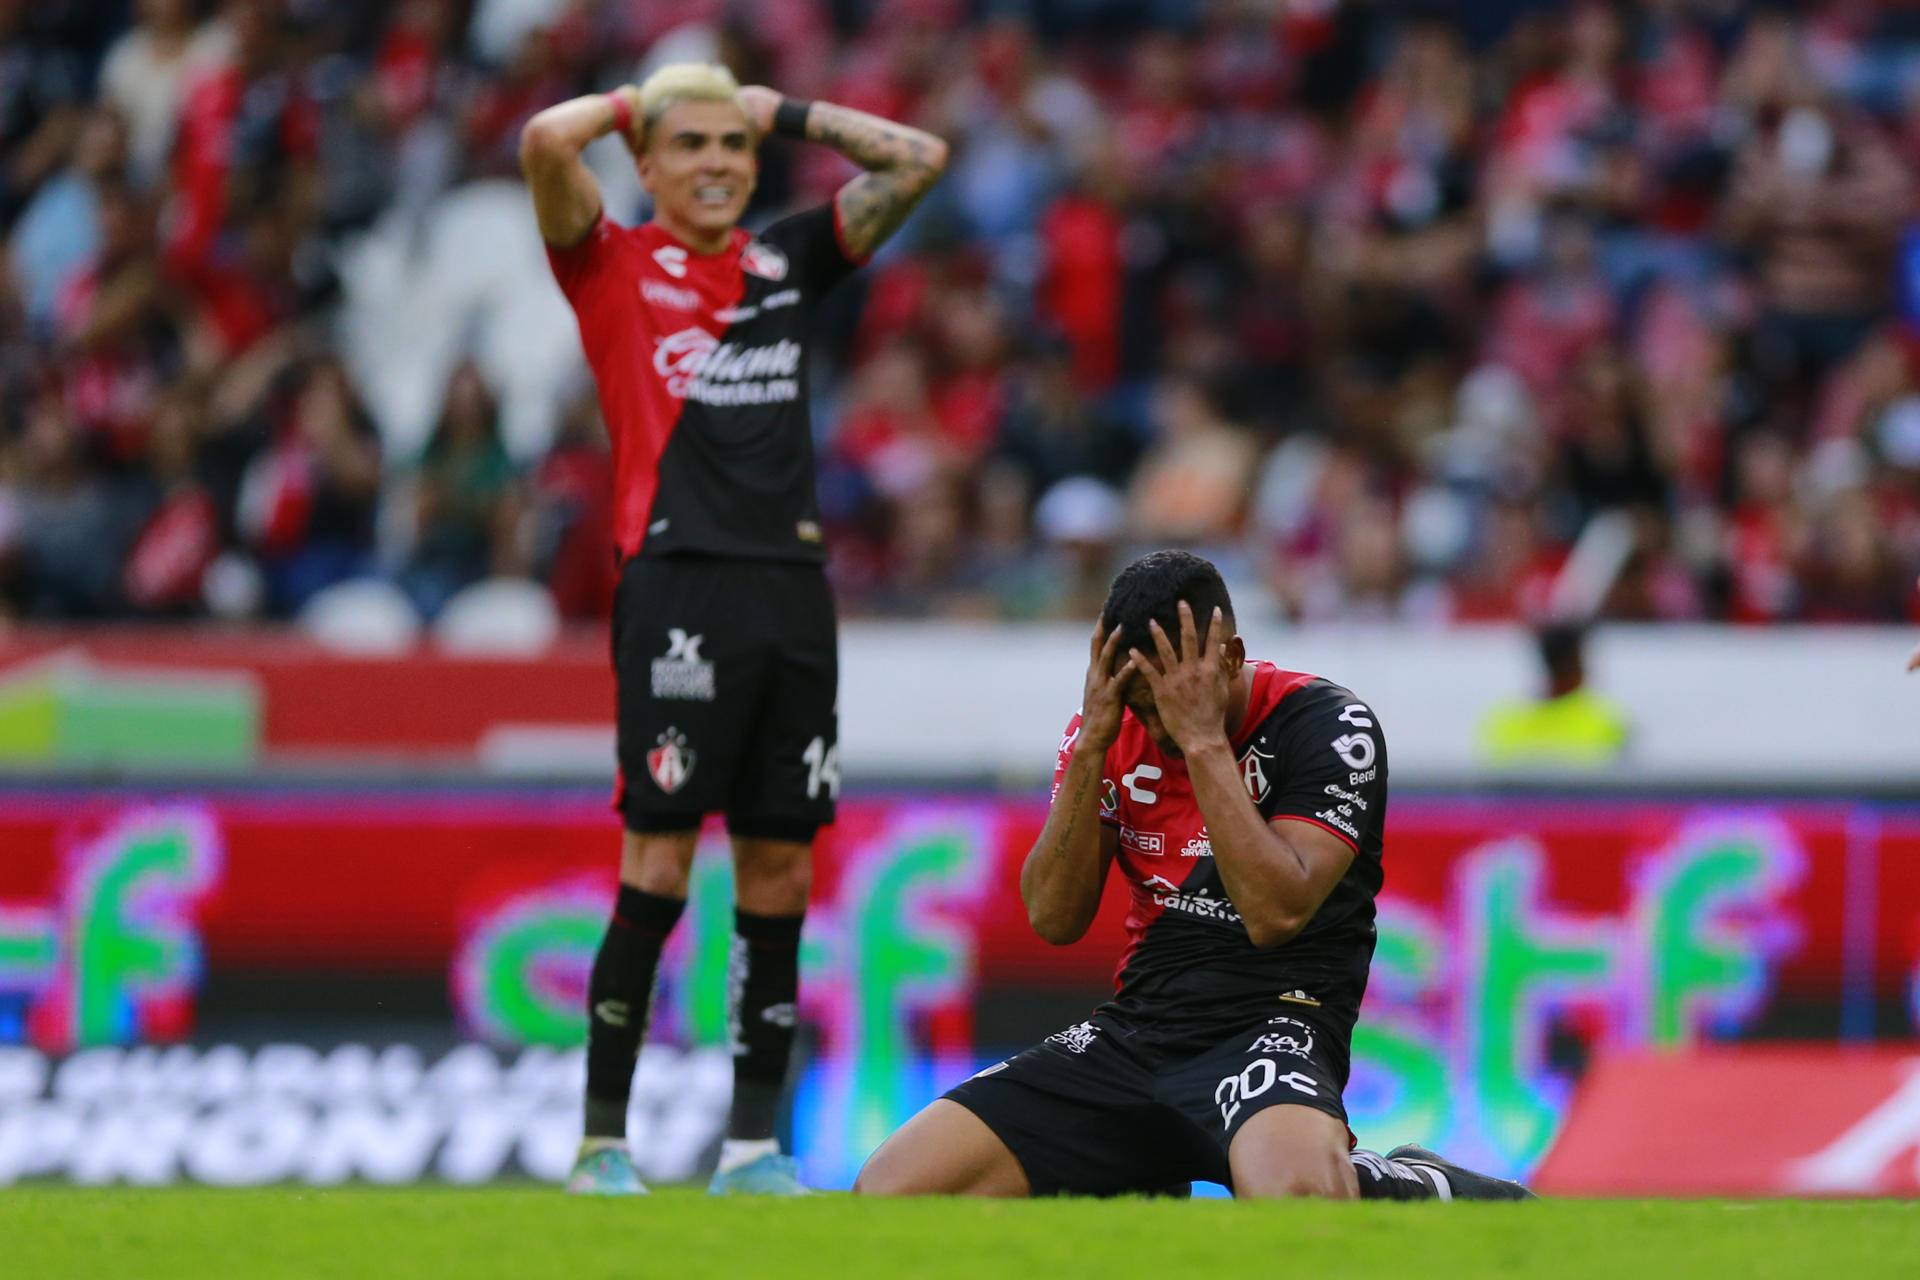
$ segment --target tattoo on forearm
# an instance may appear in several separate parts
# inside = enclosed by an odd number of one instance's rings
[[[938,178],[945,163],[945,143],[923,131],[830,103],[815,102],[808,119],[808,137],[837,150],[870,171],[846,185],[836,197],[845,248],[860,257],[868,256],[897,229]]]

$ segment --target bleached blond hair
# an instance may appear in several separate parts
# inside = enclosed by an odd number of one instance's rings
[[[653,125],[673,104],[685,101],[735,102],[740,86],[732,73],[723,65],[687,62],[666,64],[651,73],[639,87],[640,117],[638,128],[643,146]]]

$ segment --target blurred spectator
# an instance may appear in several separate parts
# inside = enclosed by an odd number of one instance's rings
[[[1631,730],[1622,709],[1586,684],[1585,633],[1577,625],[1557,624],[1540,628],[1535,637],[1545,677],[1545,687],[1539,698],[1495,706],[1483,720],[1480,731],[1482,754],[1491,763],[1509,766],[1595,767],[1607,765],[1624,754]]]
[[[99,72],[100,99],[116,109],[131,129],[129,177],[139,188],[149,188],[161,178],[175,137],[179,105],[188,82],[203,70],[231,58],[232,29],[218,18],[196,25],[194,0],[135,0],[135,24],[110,46]]]
[[[512,574],[519,565],[516,523],[521,511],[518,477],[499,435],[497,404],[475,365],[465,361],[451,375],[444,409],[418,469],[414,511],[414,545],[401,579],[423,615],[431,619],[455,592],[491,574]]]
[[[292,390],[275,411],[272,439],[249,463],[238,496],[237,524],[244,539],[260,558],[266,571],[270,604],[277,614],[295,614],[312,594],[369,568],[375,511],[380,496],[381,462],[377,435],[363,408],[358,403],[345,370],[332,359],[315,360],[296,376]]]
[[[1031,618],[1093,599],[1115,556],[1135,543],[1194,545],[1263,580],[1273,612],[1296,619],[1539,620],[1570,553],[1599,518],[1625,541],[1597,607],[1610,618],[1863,621],[1920,615],[1920,275],[1911,162],[1920,152],[1920,112],[1906,86],[1920,57],[1914,23],[1883,7],[1629,3],[1443,6],[1166,4],[1019,7],[461,0],[124,0],[119,4],[0,6],[0,608],[37,617],[231,613],[288,611],[343,576],[395,575],[428,612],[478,576],[537,577],[569,619],[605,616],[610,466],[601,434],[546,330],[519,322],[549,296],[530,221],[513,218],[517,127],[544,104],[620,82],[664,58],[723,57],[750,79],[930,123],[958,143],[947,181],[885,253],[821,311],[819,477],[835,582],[844,611]],[[820,149],[768,145],[751,226],[822,199],[846,166]],[[605,185],[614,217],[637,215],[632,177]],[[629,166],[612,143],[589,160]]]

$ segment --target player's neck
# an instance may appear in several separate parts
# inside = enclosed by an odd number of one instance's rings
[[[697,254],[708,255],[720,253],[727,248],[732,238],[733,228],[729,227],[713,230],[704,230],[691,225],[665,211],[656,209],[653,221],[673,238]]]
[[[1236,739],[1243,729],[1251,701],[1254,667],[1243,663],[1230,684],[1225,720],[1225,726],[1229,741]]]

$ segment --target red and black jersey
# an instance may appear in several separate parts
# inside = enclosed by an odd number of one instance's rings
[[[698,254],[654,222],[627,229],[600,215],[579,245],[547,251],[552,269],[576,316],[612,443],[616,489],[615,536],[621,558],[695,552],[740,557],[818,562],[823,560],[807,393],[808,339],[814,307],[826,290],[860,264],[841,245],[835,209],[825,206],[779,221],[757,237],[737,228],[726,250]]]
[[[1106,755],[1101,798],[1101,820],[1118,830],[1118,867],[1130,883],[1129,944],[1117,968],[1115,998],[1103,1007],[1137,1025],[1142,1041],[1172,1051],[1201,1050],[1242,1027],[1293,1007],[1317,1007],[1330,1025],[1350,1035],[1363,996],[1375,942],[1375,899],[1382,883],[1382,836],[1387,795],[1387,759],[1383,735],[1371,710],[1348,690],[1325,679],[1257,663],[1247,715],[1231,740],[1249,796],[1267,820],[1295,819],[1321,826],[1354,847],[1356,857],[1304,930],[1281,946],[1254,947],[1214,865],[1205,819],[1195,799],[1185,760],[1163,754],[1131,711],[1124,714],[1118,738]],[[1080,723],[1076,714],[1061,745],[1054,791],[1069,762]]]

